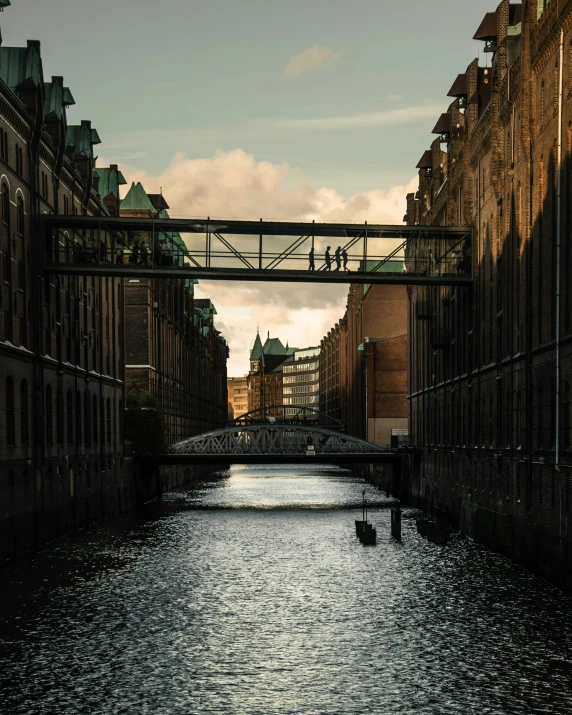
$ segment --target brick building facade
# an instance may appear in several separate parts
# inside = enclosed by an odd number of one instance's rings
[[[53,536],[114,513],[131,504],[132,485],[123,461],[123,344],[122,333],[123,295],[121,281],[107,278],[42,277],[39,260],[46,244],[37,227],[37,217],[43,213],[104,215],[118,202],[120,175],[113,167],[103,171],[109,189],[105,207],[99,195],[93,148],[100,140],[88,120],[75,127],[67,124],[66,107],[75,102],[62,77],[44,80],[39,42],[29,41],[26,47],[2,47],[0,53],[0,184],[2,220],[0,226],[0,461],[0,560]],[[65,233],[54,240],[71,249]]]
[[[228,417],[229,421],[236,419],[244,414],[248,412],[248,374],[242,377],[230,378],[227,379],[228,404]]]
[[[321,341],[320,362],[320,404],[322,412],[340,421],[346,419],[347,403],[347,322],[344,317],[335,325]]]
[[[126,354],[125,376],[126,392],[150,392],[158,401],[162,413],[168,443],[173,443],[190,436],[219,427],[227,420],[226,365],[228,350],[226,343],[214,326],[215,307],[209,299],[195,299],[193,282],[185,279],[142,279],[124,279]],[[125,217],[166,218],[168,205],[162,195],[146,194],[142,184],[133,184],[121,204],[120,215]],[[175,234],[168,236],[158,236],[154,248],[154,259],[183,260],[182,255],[173,258],[173,248],[184,248],[181,237]],[[135,240],[139,243],[138,260],[142,260],[140,252],[141,241],[151,250],[153,238],[141,232]]]
[[[124,453],[125,363],[128,354],[129,390],[136,386],[157,396],[165,415],[168,442],[219,426],[226,420],[226,344],[213,326],[214,307],[209,300],[195,300],[191,281],[133,282],[117,278],[43,275],[43,253],[58,250],[86,257],[104,249],[109,257],[112,247],[95,244],[86,233],[62,231],[48,238],[40,233],[38,217],[44,214],[107,216],[120,214],[120,186],[126,182],[116,165],[96,168],[94,147],[101,140],[88,120],[74,126],[67,125],[66,110],[75,100],[61,77],[44,78],[39,41],[29,41],[25,47],[1,47],[0,57],[0,561],[48,539],[124,510],[139,500],[157,496],[162,487],[154,477],[136,476],[130,458]],[[169,261],[182,260],[177,236],[159,236],[161,257]],[[152,210],[165,216],[162,196],[147,196]],[[170,470],[162,482],[169,485],[173,478]],[[124,320],[126,302],[130,320]]]
[[[476,59],[455,81],[448,95],[454,99],[433,130],[439,135],[419,163],[419,193],[407,197],[407,223],[474,226],[472,253],[475,283],[469,288],[414,287],[409,290],[411,442],[418,448],[407,485],[414,502],[430,511],[438,504],[446,505],[461,529],[563,584],[572,572],[572,520],[570,516],[572,477],[572,172],[572,2],[543,1],[514,4],[502,1],[494,13],[487,13],[475,35],[490,55],[489,67],[480,67]]]
[[[345,422],[349,434],[381,444],[390,444],[392,429],[406,430],[408,426],[407,383],[407,294],[405,286],[352,284],[349,291],[346,313],[344,317],[321,342],[320,402],[322,411]]]

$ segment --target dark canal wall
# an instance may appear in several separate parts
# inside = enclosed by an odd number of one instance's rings
[[[5,562],[49,540],[87,528],[91,525],[160,498],[163,493],[206,478],[225,466],[216,467],[203,465],[195,466],[157,467],[148,463],[138,463],[130,458],[118,460],[119,464],[106,463],[98,473],[74,473],[73,469],[67,472],[55,473],[51,481],[45,482],[40,473],[31,484],[16,484],[2,493],[0,519],[0,562]]]
[[[558,479],[551,477],[545,498],[539,497],[538,483],[546,476],[542,474],[543,465],[526,465],[530,475],[520,479],[522,464],[499,460],[485,460],[465,455],[421,451],[408,455],[394,465],[370,465],[367,474],[368,481],[389,492],[406,504],[420,509],[433,518],[437,509],[447,509],[452,528],[470,537],[557,585],[572,594],[572,544],[566,535],[569,517],[568,505],[565,499],[560,499]],[[539,520],[538,513],[545,517]]]

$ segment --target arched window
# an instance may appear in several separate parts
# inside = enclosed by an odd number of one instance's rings
[[[24,204],[23,199],[19,194],[17,201],[17,231],[20,235],[24,235],[25,223],[25,219]]]
[[[51,385],[47,385],[45,393],[45,404],[46,426],[46,442],[49,446],[53,444],[53,413],[52,392]]]
[[[3,183],[2,186],[2,221],[8,226],[10,226],[10,205],[9,190],[7,184]]]
[[[20,386],[20,400],[21,444],[25,446],[29,445],[29,417],[28,394],[28,386],[26,380],[22,380]]]
[[[14,392],[14,385],[13,378],[9,376],[6,380],[5,401],[6,423],[6,444],[13,446],[15,445],[15,415]]]
[[[64,401],[62,389],[58,389],[56,399],[56,413],[57,421],[56,425],[57,429],[57,443],[63,446],[65,437],[64,432],[64,425],[65,421],[64,408]]]
[[[66,416],[67,440],[68,444],[73,444],[73,401],[72,394],[71,390],[68,390],[66,396]]]
[[[98,441],[98,420],[97,403],[97,399],[94,394],[92,398],[92,429],[93,433],[92,437],[93,441],[93,444],[97,445]]]

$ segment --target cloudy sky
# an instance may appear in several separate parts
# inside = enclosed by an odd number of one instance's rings
[[[473,0],[409,0],[399,3],[391,0],[171,0],[14,0],[1,17],[4,45],[23,45],[28,38],[41,40],[45,76],[63,75],[77,102],[68,114],[71,123],[90,118],[103,140],[98,150],[103,163],[120,163],[128,180],[141,180],[149,193],[163,189],[173,215],[252,218],[400,222],[405,211],[404,197],[415,175],[415,165],[432,138],[429,132],[449,101],[445,96],[457,73],[482,51],[482,44],[470,40],[483,16],[497,4]],[[307,285],[202,282],[197,292],[212,299],[218,310],[217,324],[230,344],[229,375],[246,373],[248,352],[257,328],[300,347],[316,344],[344,311],[347,291],[343,288]]]

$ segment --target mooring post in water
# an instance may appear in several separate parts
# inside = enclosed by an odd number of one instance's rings
[[[391,532],[393,537],[401,542],[401,510],[399,506],[391,508]]]

